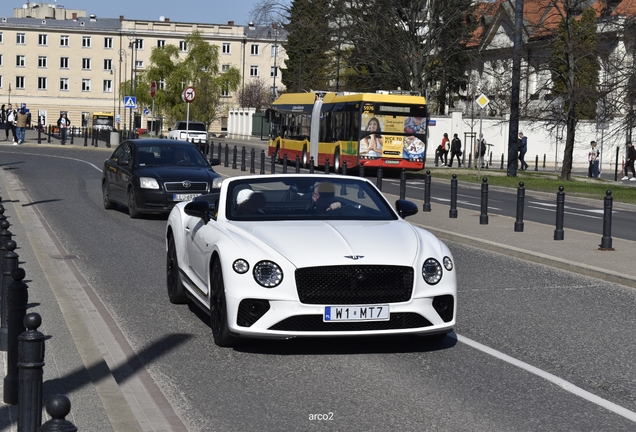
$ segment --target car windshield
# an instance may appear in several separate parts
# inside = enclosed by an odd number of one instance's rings
[[[205,132],[206,130],[205,125],[202,123],[197,123],[191,122],[187,124],[185,123],[187,122],[182,122],[178,125],[178,129],[182,130],[186,130],[186,126],[188,131],[200,131]]]
[[[226,219],[238,221],[287,220],[394,220],[398,217],[378,191],[366,181],[354,178],[348,178],[317,176],[286,176],[282,178],[264,178],[255,176],[248,179],[236,180],[229,182],[226,196]]]
[[[209,166],[207,162],[198,149],[192,145],[163,145],[159,146],[147,145],[141,145],[137,147],[136,163],[136,167],[153,166],[184,166],[207,167]]]

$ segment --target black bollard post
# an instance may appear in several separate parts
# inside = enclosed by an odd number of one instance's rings
[[[70,135],[71,133],[70,142],[71,145],[74,144],[74,138],[75,132],[74,134],[75,128],[75,126],[72,126],[70,129]]]
[[[271,157],[271,161],[270,163],[271,167],[270,172],[271,174],[275,174],[275,154],[272,154]]]
[[[612,223],[612,219],[613,199],[611,190],[606,190],[606,196],[604,199],[604,207],[603,230],[603,234],[599,250],[606,251],[614,251],[612,244],[611,229]]]
[[[400,199],[403,200],[406,198],[406,173],[404,168],[402,168],[400,175]]]
[[[503,170],[504,168],[504,155],[502,152],[501,161],[500,170]]]
[[[425,177],[425,189],[424,198],[423,211],[428,212],[432,211],[431,210],[430,198],[431,194],[431,175],[430,170],[427,170]]]
[[[250,173],[255,173],[255,150],[256,149],[252,148],[250,154]]]
[[[288,161],[287,153],[284,153],[283,158],[283,173],[285,174],[287,173]]]
[[[5,246],[6,251],[2,257],[2,300],[2,307],[0,319],[0,351],[7,352],[8,342],[8,329],[7,324],[8,312],[7,295],[8,287],[11,282],[11,271],[18,268],[18,262],[19,255],[13,251],[17,248],[16,241],[8,240]]]
[[[330,174],[330,163],[329,158],[326,158],[325,163],[325,174]]]
[[[246,171],[246,151],[245,146],[243,146],[241,152],[241,171]]]
[[[489,163],[487,167],[487,168],[491,166],[492,166],[492,162],[493,154],[494,153],[490,152],[489,159]]]
[[[220,162],[222,159],[222,144],[223,143],[219,142],[218,147],[218,158]]]
[[[38,125],[38,144],[41,144],[41,127],[42,126]]]
[[[232,159],[232,169],[237,169],[237,160],[238,152],[237,147],[235,144],[233,148]]]
[[[457,175],[453,173],[451,181],[451,198],[450,203],[449,218],[457,218],[458,213],[457,208]]]
[[[376,184],[377,188],[381,191],[382,189],[383,171],[382,167],[378,167],[376,179]]]
[[[299,155],[296,155],[295,162],[295,173],[300,173],[300,159]]]
[[[484,225],[488,224],[489,219],[487,211],[488,211],[488,187],[487,178],[483,176],[482,180],[481,191],[481,202],[480,225]]]
[[[261,150],[261,154],[260,169],[260,173],[261,175],[265,174],[265,151],[263,150]]]
[[[359,177],[365,177],[365,170],[364,165],[360,164],[359,169]]]
[[[51,141],[52,129],[52,125],[49,125],[48,128],[48,134],[47,141],[50,145]]]
[[[21,268],[16,268],[11,273],[12,283],[9,285],[7,293],[8,313],[8,325],[7,374],[4,380],[4,386],[3,399],[5,403],[14,405],[18,403],[18,379],[19,375],[18,360],[18,338],[26,329],[24,326],[24,320],[26,313],[28,301],[28,287],[23,281],[25,277],[25,271]]]
[[[224,167],[228,167],[229,165],[229,145],[230,144],[226,143],[225,148],[225,152]]]
[[[347,175],[347,161],[344,161],[342,165],[342,175]]]
[[[554,232],[554,240],[564,240],[564,232],[563,228],[564,218],[564,212],[565,194],[563,186],[559,186],[559,191],[557,194],[556,224],[556,228]]]
[[[523,220],[524,212],[524,207],[525,195],[524,182],[519,182],[519,186],[517,192],[517,198],[516,219],[514,229],[515,232],[524,232],[524,224]]]
[[[615,176],[614,181],[618,181],[618,166],[619,156],[620,146],[617,146],[616,150],[616,154],[615,171]]]
[[[314,158],[312,155],[310,158],[310,174],[312,174],[314,173],[315,165]]]
[[[35,431],[40,427],[42,418],[42,389],[45,343],[46,336],[37,330],[43,321],[38,313],[28,313],[24,319],[24,326],[28,329],[19,336],[19,359],[18,363],[19,373],[17,431]]]
[[[87,147],[88,137],[88,130],[86,127],[84,130],[84,146]]]
[[[543,161],[542,168],[545,169],[546,167],[546,155],[544,152]]]
[[[48,398],[45,404],[45,409],[51,418],[40,427],[38,431],[41,432],[75,432],[79,429],[72,423],[64,418],[70,413],[71,407],[71,402],[65,395],[57,394]]]
[[[535,157],[535,167],[534,171],[538,171],[538,161],[539,157],[537,154]]]

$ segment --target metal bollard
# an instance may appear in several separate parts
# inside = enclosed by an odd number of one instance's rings
[[[330,174],[330,165],[329,158],[326,158],[325,163],[325,174]]]
[[[275,174],[275,154],[272,154],[271,157],[271,174]]]
[[[546,167],[546,154],[545,153],[543,157],[543,161],[542,168],[545,169]]]
[[[241,171],[246,171],[246,151],[245,146],[243,146],[241,152]]]
[[[314,173],[315,165],[314,158],[312,155],[310,158],[310,174],[312,174]]]
[[[539,157],[537,154],[535,157],[535,167],[534,171],[538,171],[538,161]]]
[[[250,173],[255,173],[255,150],[256,149],[252,148],[250,154]]]
[[[38,430],[40,432],[75,432],[79,429],[72,423],[64,418],[70,413],[71,407],[71,402],[65,395],[57,394],[48,398],[45,404],[45,408],[51,419],[44,423]]]
[[[500,170],[503,170],[504,168],[504,155],[502,152],[501,161]]]
[[[612,246],[611,227],[612,223],[612,219],[613,199],[611,190],[606,190],[606,196],[604,199],[604,207],[603,230],[603,234],[599,250],[604,251],[614,251],[614,248]]]
[[[38,313],[28,313],[24,319],[24,326],[28,329],[19,336],[19,374],[17,431],[35,431],[40,427],[42,418],[42,389],[44,358],[45,347],[44,342],[46,338],[38,329],[43,321]]]
[[[517,191],[517,198],[516,219],[514,229],[515,232],[524,232],[524,224],[523,220],[524,212],[524,207],[525,195],[524,182],[519,182],[519,187]]]
[[[376,185],[377,187],[381,192],[382,188],[383,172],[382,167],[378,167],[376,179]]]
[[[365,170],[364,165],[360,164],[359,169],[359,176],[361,177],[365,177]]]
[[[260,169],[260,173],[261,175],[265,174],[265,151],[263,150],[261,150],[261,154]]]
[[[345,160],[342,165],[342,175],[347,175],[347,163]]]
[[[483,176],[482,180],[481,191],[481,202],[480,225],[484,225],[488,224],[489,218],[487,213],[488,207],[488,187],[487,178]]]
[[[70,130],[71,137],[70,138],[70,143],[71,145],[74,144],[74,134],[75,128],[73,125]],[[107,146],[110,147],[110,145]]]
[[[6,251],[2,256],[2,300],[2,307],[0,321],[0,351],[7,351],[8,343],[8,312],[7,295],[8,287],[11,282],[11,271],[18,268],[18,262],[19,255],[13,251],[17,248],[16,241],[8,240],[5,246]]]
[[[3,399],[5,403],[14,405],[18,403],[18,379],[19,375],[18,360],[18,338],[26,329],[24,326],[24,320],[26,313],[28,301],[28,287],[23,281],[25,277],[25,270],[21,268],[16,268],[11,273],[12,282],[8,287],[6,300],[8,304],[8,323],[7,374],[4,380],[4,386]]]
[[[232,169],[237,169],[237,160],[238,152],[237,147],[235,144],[233,148],[232,159]]]
[[[400,175],[400,199],[404,200],[406,196],[406,173],[404,168],[402,168]]]
[[[492,166],[492,160],[493,154],[491,151],[489,157],[489,162],[488,167]]]
[[[450,203],[449,218],[457,218],[458,213],[457,208],[457,175],[453,173],[451,181],[451,198]]]
[[[563,186],[559,186],[559,191],[557,194],[556,224],[556,228],[554,232],[554,240],[563,240],[564,238],[563,221],[564,223],[564,211],[565,195]]]
[[[222,143],[219,142],[218,147],[218,158],[220,162],[222,159]]]
[[[225,148],[225,152],[224,167],[228,167],[229,165],[229,145],[230,144],[226,143]]]
[[[283,174],[286,174],[287,172],[288,161],[287,157],[287,153],[284,153],[283,158]]]
[[[295,173],[300,173],[300,159],[299,155],[296,155],[295,162]]]
[[[430,170],[427,170],[425,177],[425,182],[423,211],[428,212],[432,211],[431,210],[430,198],[431,194],[431,175]]]
[[[41,128],[39,124],[38,127],[38,144],[41,144]]]
[[[84,129],[84,146],[87,147],[88,135],[88,129],[86,129],[88,128]],[[121,143],[121,140],[120,141]]]
[[[52,125],[49,125],[48,130],[48,136],[47,140],[49,141],[47,141],[50,145],[51,141],[52,127]]]

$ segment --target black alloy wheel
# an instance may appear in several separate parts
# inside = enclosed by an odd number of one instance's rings
[[[137,208],[137,205],[133,188],[129,186],[128,193],[128,207],[129,217],[135,219],[133,218],[137,218],[141,215],[140,214]]]
[[[166,259],[167,287],[169,301],[174,304],[183,304],[187,302],[187,297],[180,277],[178,259],[173,235],[171,233],[168,239],[168,249]]]
[[[109,187],[107,181],[103,181],[102,186],[103,200],[103,204],[104,208],[108,210],[116,208],[117,204],[109,199]]]
[[[210,322],[215,344],[221,347],[228,347],[233,345],[235,339],[230,335],[227,314],[227,308],[224,287],[223,276],[220,261],[216,258],[212,265],[211,273],[210,302]]]

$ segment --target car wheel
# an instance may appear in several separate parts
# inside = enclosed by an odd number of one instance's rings
[[[211,325],[214,341],[219,347],[228,347],[233,345],[234,339],[230,334],[227,318],[227,309],[222,271],[220,261],[217,259],[213,262],[211,271],[210,306],[210,313]]]
[[[166,260],[167,282],[167,288],[169,301],[174,304],[183,304],[187,302],[187,297],[180,277],[178,261],[176,248],[173,237],[171,234],[168,241],[168,248]]]
[[[105,180],[102,185],[103,199],[103,205],[105,209],[112,209],[116,208],[117,204],[109,199],[109,191],[108,184]]]
[[[128,209],[130,218],[137,218],[141,215],[140,214],[137,208],[137,205],[134,193],[132,186],[128,191]]]
[[[341,168],[340,161],[340,153],[339,149],[337,149],[334,155],[333,163],[333,167],[334,173],[339,173]]]
[[[308,158],[307,145],[304,145],[303,148],[302,153],[302,157],[301,159],[303,166],[307,166],[308,164]]]

